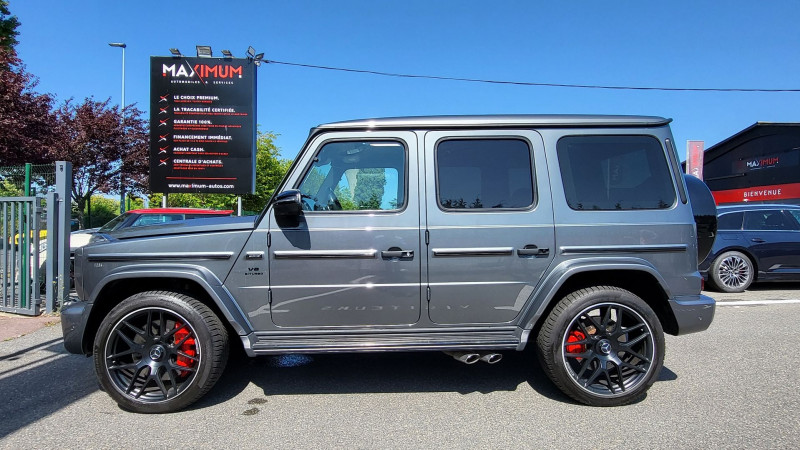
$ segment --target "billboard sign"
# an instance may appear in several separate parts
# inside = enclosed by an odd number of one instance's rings
[[[256,75],[255,64],[247,59],[227,58],[151,57],[150,144],[150,188],[152,192],[173,193],[214,193],[247,194],[255,191]]]

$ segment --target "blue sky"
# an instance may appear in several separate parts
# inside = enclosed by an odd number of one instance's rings
[[[10,10],[21,22],[18,50],[29,71],[41,79],[37,91],[55,94],[59,100],[92,96],[120,103],[121,50],[107,46],[109,42],[126,42],[126,103],[135,103],[146,112],[149,106],[149,56],[166,56],[172,46],[193,57],[196,45],[211,45],[217,57],[222,48],[242,57],[249,44],[272,60],[392,72],[530,82],[702,88],[749,88],[800,89],[800,1],[687,1],[653,2],[631,1],[379,1],[258,1],[160,0],[115,1],[10,0]],[[441,114],[551,113],[660,115],[674,119],[672,127],[681,156],[685,157],[686,140],[704,140],[707,148],[758,121],[800,122],[800,93],[761,93],[653,92],[491,85],[460,82],[394,78],[267,64],[259,68],[257,111],[260,128],[280,134],[277,143],[285,157],[295,157],[312,126],[326,122],[369,117]]]

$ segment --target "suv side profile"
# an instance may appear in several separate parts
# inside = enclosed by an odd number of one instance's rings
[[[697,269],[699,247],[710,247],[714,231],[696,226],[693,204],[678,162],[668,118],[632,116],[511,116],[450,116],[371,119],[325,124],[312,129],[306,144],[264,211],[254,222],[187,221],[178,226],[145,227],[110,236],[75,252],[76,291],[81,299],[62,310],[62,326],[68,351],[94,356],[96,374],[105,391],[125,409],[146,413],[174,411],[193,403],[213,387],[225,366],[229,345],[241,345],[249,356],[291,353],[403,351],[444,351],[463,362],[498,362],[502,352],[534,347],[546,374],[569,396],[588,405],[613,406],[639,401],[660,374],[664,356],[664,332],[676,335],[706,330],[714,316],[715,300],[700,294],[702,278]],[[711,195],[704,186],[699,195],[708,201]]]

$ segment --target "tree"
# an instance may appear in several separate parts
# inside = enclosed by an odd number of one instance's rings
[[[73,175],[72,198],[77,204],[78,220],[84,225],[83,213],[87,202],[96,193],[107,193],[118,192],[122,182],[126,184],[126,189],[143,191],[147,170],[147,125],[145,120],[141,118],[142,112],[132,107],[126,108],[124,123],[119,109],[109,106],[110,99],[100,102],[87,98],[80,105],[69,100],[62,105],[56,113],[62,135],[61,139],[50,154],[52,159],[71,161],[73,166]],[[123,175],[119,176],[122,168]]]
[[[54,101],[50,95],[36,93],[34,89],[37,84],[36,78],[26,72],[14,49],[4,45],[8,38],[0,37],[0,89],[0,150],[0,160],[5,165],[14,165],[28,162],[33,163],[49,162],[47,156],[48,151],[58,140],[59,129],[52,109]],[[0,22],[5,27],[4,18]]]
[[[17,27],[19,26],[19,21],[15,16],[11,16],[8,7],[8,2],[5,0],[0,0],[0,47],[6,50],[12,50],[18,42],[15,37],[18,35]]]

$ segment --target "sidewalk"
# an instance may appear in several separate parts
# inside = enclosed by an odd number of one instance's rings
[[[0,342],[6,341],[12,339],[31,333],[47,326],[56,325],[60,323],[60,317],[56,315],[49,315],[43,314],[37,317],[25,316],[21,315],[4,313],[0,312]]]

